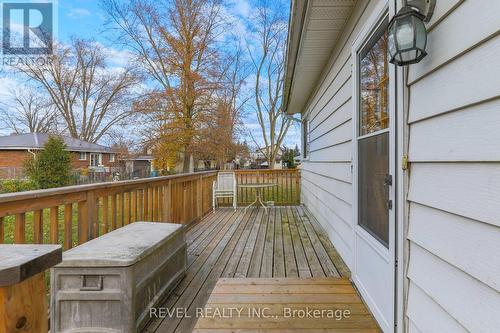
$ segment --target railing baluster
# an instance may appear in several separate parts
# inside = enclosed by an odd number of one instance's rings
[[[102,234],[109,232],[109,200],[108,195],[104,195],[102,198]]]
[[[171,222],[172,217],[171,213],[171,183],[169,180],[167,184],[165,187],[164,192],[163,209],[163,213],[164,217],[163,218],[165,222]]]
[[[58,225],[58,208],[56,205],[55,207],[51,207],[50,212],[50,243],[53,244],[58,244],[58,234],[59,230]]]
[[[4,242],[5,235],[4,222],[4,217],[0,217],[0,244],[3,244]]]
[[[131,215],[132,216],[131,218],[132,222],[134,222],[138,221],[137,216],[137,190],[132,190],[134,191],[130,192],[132,202]]]
[[[17,244],[24,244],[25,242],[25,213],[18,213],[20,214],[16,214],[15,218],[14,235],[14,242]]]
[[[42,244],[44,240],[43,237],[43,210],[35,210],[33,214],[33,242],[37,244]]]
[[[143,189],[139,189],[138,192],[138,217],[137,217],[139,221],[144,221],[144,213],[143,215],[144,207],[144,196]]]
[[[157,187],[153,187],[152,189],[153,199],[153,220],[154,222],[158,222],[159,221],[158,216],[158,206],[159,208],[158,201],[158,189]]]
[[[66,204],[64,207],[64,240],[63,245],[65,250],[70,249],[72,246],[72,227],[73,217],[72,204]]]
[[[130,199],[130,194],[129,192],[125,192],[123,195],[124,201],[124,225],[130,224],[130,206],[131,208]]]
[[[117,215],[117,200],[116,196],[117,197],[115,193],[114,192],[111,196],[111,220],[110,231],[114,230],[116,229]]]
[[[119,199],[119,207],[120,213],[119,226],[117,226],[117,228],[121,227],[125,225],[125,193],[123,192],[118,195]]]
[[[149,218],[149,189],[147,186],[144,190],[144,196],[143,211],[144,209],[143,219],[146,221],[150,221]]]
[[[89,230],[88,221],[89,223],[88,216],[88,205],[86,201],[80,201],[78,204],[78,244],[80,245],[84,243],[88,240],[88,234]]]
[[[164,187],[165,186],[161,185],[159,186],[158,187],[158,220],[162,222],[165,222],[163,218],[163,198],[164,194],[163,191]]]

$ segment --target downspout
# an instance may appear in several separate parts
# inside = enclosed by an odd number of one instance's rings
[[[32,150],[32,148],[28,148],[27,150],[31,155],[32,153],[33,158],[36,159],[36,152],[35,154]]]

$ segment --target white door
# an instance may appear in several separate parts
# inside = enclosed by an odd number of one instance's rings
[[[394,204],[395,146],[395,100],[394,67],[388,63],[387,37],[388,15],[387,6],[380,6],[379,11],[374,13],[357,39],[353,47],[354,120],[355,125],[354,142],[354,214],[355,218],[354,235],[354,259],[353,280],[384,332],[394,332],[395,306],[395,210]]]

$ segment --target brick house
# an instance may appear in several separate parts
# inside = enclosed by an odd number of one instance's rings
[[[50,135],[43,133],[29,133],[27,134],[16,134],[0,137],[0,178],[17,178],[23,175],[23,170],[24,162],[30,155],[42,149]],[[117,156],[117,152],[108,147],[97,144],[87,142],[73,138],[64,136],[60,136],[65,142],[67,149],[71,153],[72,165],[75,170],[80,169],[87,169],[96,172],[111,172],[118,171],[119,167],[119,162]]]

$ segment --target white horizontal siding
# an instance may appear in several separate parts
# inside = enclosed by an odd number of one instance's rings
[[[324,135],[329,132],[335,130],[339,126],[350,120],[352,117],[352,100],[350,97],[347,101],[338,108],[333,110],[328,114],[324,120],[315,127],[312,127],[310,131],[310,139],[314,140],[319,137]]]
[[[409,114],[410,132],[408,156],[411,162],[408,193],[409,207],[408,231],[409,251],[407,327],[410,331],[433,332],[496,332],[500,326],[500,258],[500,101],[500,2],[485,0],[438,0],[435,13],[429,25],[428,56],[418,64],[409,66],[408,81],[410,91]]]
[[[422,333],[419,328],[415,325],[413,321],[409,320],[408,323],[408,332],[411,333]]]
[[[427,46],[428,56],[421,61],[418,66],[409,66],[409,83],[412,83],[443,64],[496,34],[500,29],[500,1],[482,0],[464,1],[454,10],[434,29],[429,32]],[[480,24],[468,24],[464,22],[464,18],[472,19],[480,17],[481,21]],[[451,5],[454,1],[447,1]]]
[[[500,164],[496,163],[413,163],[412,167],[408,200],[459,215],[496,226],[500,226]]]
[[[331,93],[332,97],[325,101],[326,104],[314,110],[308,117],[310,120],[311,125],[311,129],[316,128],[322,122],[333,112],[334,112],[347,102],[352,96],[352,91],[351,80],[349,79],[342,83],[338,89]],[[327,89],[326,95],[331,95],[328,93],[332,90],[337,89],[336,85],[332,85],[328,91]]]
[[[310,162],[306,162],[303,166],[302,170],[325,176],[331,178],[348,183],[352,183],[352,179],[351,164],[342,162],[337,163],[333,162],[333,163],[324,162],[318,163]]]
[[[411,247],[411,254],[408,275],[409,279],[431,298],[461,325],[471,332],[496,332],[500,326],[500,316],[497,315],[500,308],[500,298],[498,292],[443,260],[413,243]],[[434,313],[427,317],[426,321],[440,321],[438,315]],[[412,287],[410,284],[410,302],[412,302]],[[419,327],[422,323],[416,322]]]
[[[444,309],[433,300],[419,287],[412,282],[410,282],[409,291],[408,315],[410,324],[410,328],[413,324],[413,328],[409,332],[413,330],[417,332],[434,333],[452,332],[455,333],[467,332],[467,330],[462,326]]]
[[[310,183],[314,184],[318,187],[326,190],[337,198],[349,204],[352,204],[353,190],[351,184],[341,181],[325,176],[317,174],[304,170],[301,174],[301,178],[306,181]]]
[[[492,254],[500,254],[500,228],[487,224],[465,218],[429,207],[416,204],[411,204],[410,208],[412,221],[417,221],[409,224],[408,239],[422,247],[492,288],[500,293],[500,259],[492,261]]]
[[[352,138],[353,134],[352,111],[352,69],[351,48],[355,37],[363,27],[363,20],[370,16],[378,1],[358,1],[352,15],[347,23],[344,31],[338,41],[324,72],[323,77],[318,81],[303,115],[309,122],[309,152],[308,161],[304,161],[302,165],[302,201],[324,227],[333,243],[348,266],[352,269],[354,240],[352,204],[353,196],[351,163],[352,159]]]
[[[498,99],[458,111],[446,114],[416,123],[411,127],[410,135],[411,149],[409,157],[411,161],[486,161],[494,162],[500,160],[500,99]],[[432,143],[432,149],[429,149],[429,143]]]
[[[411,92],[409,122],[413,122],[477,103],[500,96],[500,56],[500,34],[496,37],[477,47],[450,63],[411,86]],[[464,24],[470,18],[464,17]]]
[[[434,28],[437,23],[447,16],[455,8],[459,5],[465,1],[466,0],[438,0],[440,1],[436,1],[433,15],[427,25],[427,28],[430,29]]]
[[[310,141],[309,146],[310,152],[312,152],[334,146],[343,143],[349,142],[352,137],[352,121],[348,119],[348,121],[340,125],[331,131],[328,132],[322,136]]]
[[[326,161],[333,162],[339,162],[344,161],[350,163],[352,158],[352,141],[348,141],[350,142],[345,142],[341,143],[319,150],[310,152],[309,157],[311,161],[318,162]]]
[[[335,202],[335,198],[330,196],[320,189],[318,190],[314,185],[303,181],[301,191],[303,204],[314,214],[314,216],[323,227],[325,231],[344,261],[348,267],[352,267],[353,261],[352,244],[353,232],[348,223],[338,216],[336,211],[333,210],[332,206],[328,204],[329,200]]]

